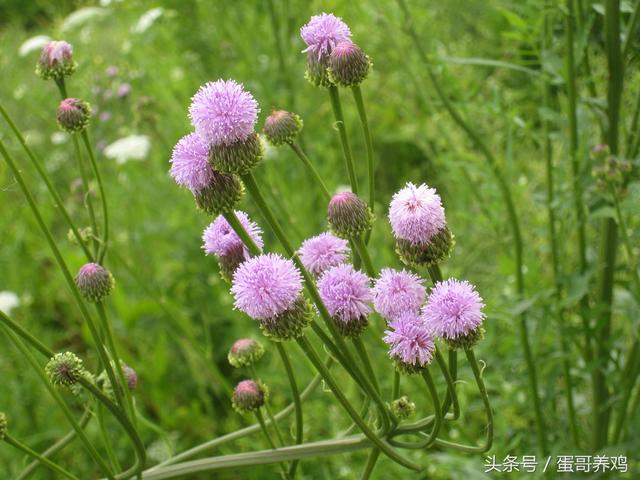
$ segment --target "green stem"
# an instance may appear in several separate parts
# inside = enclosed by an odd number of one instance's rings
[[[330,193],[318,172],[300,146],[296,142],[287,143],[296,154],[303,163],[310,173],[320,188],[323,195],[326,201],[329,201],[331,197]]]
[[[62,200],[39,159],[28,145],[24,137],[2,104],[0,104],[0,113],[9,125],[45,184],[54,201],[54,203],[61,213],[89,262],[93,262],[93,256],[83,239],[64,205]]]
[[[0,309],[0,321],[9,329],[24,340],[28,342],[32,347],[39,351],[42,355],[48,359],[50,359],[55,353],[27,331],[20,325],[11,319]]]
[[[254,413],[257,420],[261,428],[263,433],[267,440],[270,446],[274,450],[278,450],[268,430],[266,425],[262,414],[260,409],[256,409]],[[285,464],[281,463],[281,467],[283,474],[284,478],[288,477],[286,466]]]
[[[247,232],[239,220],[235,212],[233,211],[229,211],[222,214],[234,231],[242,241],[252,255],[256,256],[260,254],[262,251],[259,246],[255,243],[253,239]]]
[[[81,132],[81,136],[90,159],[94,175],[98,184],[102,207],[103,222],[102,241],[100,253],[98,259],[98,263],[102,263],[107,252],[109,237],[109,231],[108,210],[107,201],[101,176],[91,144],[88,135],[87,130],[86,129]]]
[[[397,369],[394,369],[394,376],[392,392],[392,397],[391,395],[392,400],[398,399],[399,398],[400,386],[400,374]]]
[[[72,430],[39,455],[43,457],[47,458],[52,456],[63,449],[75,439],[77,435],[74,429]],[[15,480],[25,480],[31,476],[38,468],[41,464],[40,460],[34,460],[21,472]],[[91,411],[87,408],[78,423],[81,428],[85,428],[92,417]]]
[[[637,376],[640,371],[640,343],[637,338],[633,344],[623,371],[622,383],[623,385],[623,396],[620,403],[619,412],[616,423],[613,430],[612,443],[617,444],[620,439],[627,416],[630,398],[634,388]]]
[[[79,480],[77,477],[45,457],[34,451],[9,435],[5,435],[4,441],[20,451],[37,460],[42,464],[46,466],[53,471],[63,476],[68,479],[75,480]]]
[[[370,477],[375,467],[380,454],[380,450],[376,448],[373,448],[370,453],[368,457],[367,463],[363,472],[361,476],[361,480],[368,480]]]
[[[622,49],[622,62],[627,58],[638,27],[640,24],[640,3],[636,3],[630,22],[625,39]]]
[[[376,273],[374,268],[366,246],[361,236],[359,235],[351,239],[359,255],[363,262],[366,272],[372,279],[376,277]]]
[[[358,112],[362,126],[365,141],[367,156],[369,200],[369,206],[374,212],[375,198],[375,181],[374,158],[372,139],[360,85],[352,86],[352,91],[357,107]]]
[[[328,88],[334,115],[336,121],[335,124],[337,128],[341,142],[344,157],[349,177],[352,192],[358,195],[358,184],[354,166],[353,157],[346,130],[338,89],[335,85]]]
[[[342,388],[339,386],[330,372],[321,361],[310,342],[304,336],[297,339],[297,342],[322,376],[329,387],[352,419],[364,434],[371,442],[391,459],[397,463],[411,470],[420,471],[421,467],[408,460],[400,455],[385,441],[379,438],[359,415],[347,399],[342,392]]]
[[[80,146],[76,135],[71,135],[73,145],[76,159],[81,178],[83,188],[84,192],[83,203],[88,212],[91,225],[92,233],[91,237],[95,251],[94,257],[97,257],[99,250],[99,243],[98,239],[99,233],[95,213],[93,206],[90,184],[85,167],[83,158],[80,150]]]
[[[516,277],[518,300],[523,302],[525,295],[523,241],[518,217],[510,186],[493,154],[486,145],[480,136],[467,122],[455,107],[444,91],[429,59],[412,24],[412,18],[404,0],[397,0],[399,7],[405,14],[405,30],[412,39],[421,60],[424,64],[429,78],[439,99],[457,125],[465,132],[476,148],[481,151],[496,180],[507,210],[507,214],[513,236],[513,241],[515,253]],[[529,340],[526,312],[522,311],[519,316],[520,336],[526,362],[536,423],[539,447],[542,454],[546,455],[547,451],[546,433],[538,389],[537,374]]]
[[[431,431],[427,440],[422,443],[421,448],[429,448],[436,441],[443,418],[443,414],[440,408],[440,404],[436,387],[428,367],[422,370],[422,375],[431,396],[435,414],[435,421]]]
[[[380,392],[380,387],[371,363],[368,353],[364,344],[361,337],[356,337],[352,340],[356,350],[356,351],[363,365],[368,376],[376,391]]]
[[[438,348],[436,348],[435,356],[439,367],[444,375],[447,386],[447,395],[442,406],[442,415],[446,415],[451,404],[453,404],[453,420],[459,418],[460,413],[459,404],[455,387],[454,378],[451,371],[451,365],[447,366],[443,356]],[[454,350],[450,350],[451,353]],[[457,363],[457,356],[456,361]]]
[[[116,456],[112,447],[108,432],[106,427],[103,409],[102,405],[98,405],[97,410],[97,415],[99,427],[105,449],[113,471],[120,471],[121,467]]]

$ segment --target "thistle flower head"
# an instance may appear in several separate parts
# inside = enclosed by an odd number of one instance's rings
[[[231,291],[235,299],[235,307],[257,320],[269,319],[280,315],[292,306],[301,293],[302,289],[302,276],[291,260],[286,259],[276,254],[264,254],[252,258],[246,261],[239,266],[234,275]]]
[[[346,240],[339,238],[328,232],[325,232],[308,239],[303,242],[299,250],[299,256],[302,263],[309,272],[315,275],[320,275],[329,268],[342,264],[347,260],[349,252],[348,242]]]
[[[210,184],[214,176],[214,172],[208,161],[209,148],[196,133],[191,133],[182,137],[174,147],[170,161],[171,165],[170,172],[171,176],[179,186],[188,188],[194,195],[198,194]]]
[[[224,212],[231,210],[238,204],[244,193],[244,187],[240,179],[235,174],[227,174],[212,170],[210,182],[196,194],[194,196],[197,207],[204,212],[210,215],[218,215]]]
[[[123,374],[128,387],[132,391],[136,389],[139,383],[139,379],[137,373],[133,368],[128,365],[123,363],[122,366]]]
[[[192,98],[192,102],[189,108],[189,115],[196,132],[201,137],[205,143],[212,145],[227,145],[244,140],[253,133],[259,110],[258,104],[251,94],[245,90],[242,85],[233,80],[219,80],[204,84]]]
[[[391,402],[391,411],[399,420],[403,420],[408,418],[415,413],[416,406],[414,402],[409,401],[408,396],[403,396]]]
[[[0,440],[4,439],[6,437],[8,430],[8,423],[6,415],[4,412],[0,412]]]
[[[314,57],[319,60],[323,57],[328,57],[337,43],[351,39],[351,31],[344,21],[340,18],[332,14],[322,13],[321,14],[312,16],[309,22],[302,27],[300,31],[301,37],[308,47],[302,52],[308,52],[310,57]]]
[[[70,133],[79,132],[83,131],[86,127],[88,125],[91,114],[91,107],[87,102],[74,98],[67,98],[62,100],[57,110],[57,121],[60,128]]]
[[[266,118],[263,131],[267,139],[272,145],[277,146],[293,142],[302,129],[303,125],[302,119],[298,115],[294,113],[282,110],[275,110]]]
[[[389,324],[390,329],[385,332],[384,342],[389,345],[389,355],[396,363],[396,367],[401,371],[405,373],[415,373],[431,362],[435,348],[434,337],[424,321],[418,314],[411,312],[406,312]]]
[[[73,58],[73,49],[71,45],[64,41],[51,41],[44,46],[36,66],[36,72],[42,79],[59,78],[70,75],[75,72],[77,65]]]
[[[412,183],[408,183],[403,189],[394,194],[389,211],[389,219],[395,238],[402,240],[406,240],[415,244],[428,244],[434,236],[446,226],[445,213],[440,198],[435,189],[431,188],[424,184],[417,186]]]
[[[420,277],[413,273],[386,268],[381,271],[380,276],[376,281],[373,288],[373,304],[376,311],[387,321],[391,321],[397,318],[402,314],[406,312],[419,313],[421,307],[424,302],[426,295],[426,290]]]
[[[350,191],[345,191],[336,194],[331,199],[328,206],[328,222],[333,232],[340,237],[348,239],[355,237],[365,232],[371,228],[373,216],[366,202]]]
[[[51,383],[55,385],[70,387],[76,384],[85,373],[85,370],[81,359],[71,352],[57,353],[51,358],[45,367],[45,371]]]
[[[367,325],[367,317],[371,312],[370,304],[372,300],[371,290],[369,286],[370,279],[363,273],[356,270],[350,264],[343,264],[331,268],[324,273],[318,282],[318,289],[321,297],[329,312],[336,321],[337,326],[343,335],[358,336]]]
[[[228,353],[228,360],[231,365],[236,368],[245,367],[253,365],[263,357],[265,350],[262,344],[256,340],[247,338],[243,338],[234,342]]]
[[[247,248],[223,215],[219,215],[204,231],[202,236],[204,253],[208,255],[214,254],[220,257],[232,254],[235,250],[242,249],[245,253],[245,257],[249,258],[249,253]],[[237,210],[234,212],[240,223],[253,241],[259,248],[263,248],[262,232],[259,226],[249,218],[245,212]]]
[[[109,271],[102,266],[96,263],[88,263],[81,267],[75,278],[75,282],[78,289],[82,296],[88,301],[97,303],[101,301],[111,293],[115,283],[113,277]]]
[[[365,80],[369,72],[371,65],[369,58],[362,49],[352,42],[348,40],[339,43],[334,47],[329,58],[328,67],[328,73],[330,81],[337,85],[348,87],[357,86]]]
[[[443,337],[451,346],[470,346],[482,337],[482,331],[481,326],[485,317],[483,312],[484,302],[472,284],[467,281],[461,281],[454,279],[449,279],[445,281],[436,283],[429,296],[423,312],[424,319],[435,335]]]
[[[232,406],[237,412],[242,414],[252,412],[257,410],[263,406],[268,396],[268,391],[265,385],[260,382],[252,380],[243,380],[236,385],[232,395]]]

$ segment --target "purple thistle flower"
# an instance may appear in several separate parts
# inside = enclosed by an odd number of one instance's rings
[[[421,278],[413,273],[386,268],[382,270],[379,279],[377,279],[373,288],[373,302],[375,310],[384,318],[388,321],[392,321],[396,319],[405,312],[418,313],[426,297],[426,291]]]
[[[482,311],[484,304],[482,299],[472,284],[466,281],[461,281],[454,279],[449,279],[435,285],[430,294],[423,312],[424,317],[429,326],[435,334],[446,339],[455,339],[466,336],[474,332],[482,323],[485,317]]]
[[[335,236],[327,232],[325,232],[308,239],[303,242],[299,250],[300,259],[307,270],[315,275],[319,275],[331,267],[339,265],[343,263],[347,260],[349,251],[348,242]]]
[[[434,338],[428,327],[420,316],[413,312],[406,312],[389,324],[391,330],[385,331],[384,341],[389,345],[389,356],[403,366],[407,367],[422,367],[431,362],[435,348]]]
[[[258,104],[252,95],[244,89],[242,85],[233,80],[219,80],[214,82],[209,82],[202,86],[192,98],[192,102],[189,108],[189,115],[196,132],[206,143],[214,145],[228,145],[245,139],[253,133],[259,110]]]
[[[123,98],[128,96],[130,93],[132,89],[131,85],[128,83],[122,83],[118,88],[116,93],[119,98]]]
[[[208,162],[208,148],[198,135],[194,133],[191,133],[182,137],[175,146],[172,153],[170,174],[174,179],[178,185],[188,188],[195,196],[199,193],[213,181],[214,172]]]
[[[310,21],[301,28],[300,33],[302,38],[308,47],[302,52],[308,52],[310,59],[314,57],[319,61],[329,55],[337,43],[351,39],[351,33],[349,28],[342,19],[332,14],[323,13],[311,17]]]
[[[220,257],[231,254],[241,248],[244,249],[245,259],[249,258],[249,253],[246,247],[231,226],[223,216],[219,215],[204,231],[202,236],[204,253],[208,255],[214,254]],[[234,211],[239,221],[256,245],[262,249],[263,243],[261,236],[262,232],[258,225],[250,219],[246,213],[241,211]]]
[[[275,317],[290,308],[299,297],[302,290],[302,276],[291,260],[286,259],[276,254],[264,254],[252,258],[246,261],[239,266],[234,275],[231,291],[235,298],[235,307],[257,320],[265,320]]]
[[[429,187],[425,184],[417,186],[409,182],[404,188],[393,195],[389,211],[389,219],[395,237],[402,240],[406,240],[416,244],[426,244],[430,242],[433,236],[446,227],[445,213],[440,198],[435,189]]]
[[[369,284],[370,278],[363,273],[356,270],[350,264],[343,264],[331,268],[324,273],[317,284],[320,295],[330,314],[335,318],[345,324],[367,317],[371,312],[370,304],[372,300],[371,290]]]
[[[50,41],[43,49],[40,58],[40,63],[49,67],[52,68],[64,62],[71,61],[73,53],[73,47],[65,41]]]

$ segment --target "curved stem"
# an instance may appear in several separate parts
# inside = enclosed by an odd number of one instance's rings
[[[287,143],[296,154],[311,174],[315,181],[319,186],[324,197],[326,201],[329,201],[331,197],[330,193],[318,172],[300,146],[295,142]]]
[[[356,104],[362,127],[364,136],[367,155],[368,184],[369,194],[369,206],[374,212],[375,196],[375,180],[374,161],[373,144],[365,107],[360,86],[358,85],[352,87],[353,96]]]
[[[297,342],[322,376],[327,384],[349,415],[369,440],[386,455],[395,462],[411,470],[420,471],[421,467],[403,457],[393,450],[386,441],[379,438],[359,415],[342,392],[342,390],[333,377],[329,370],[325,368],[310,342],[304,336],[297,338]]]
[[[103,223],[102,240],[100,252],[98,259],[98,263],[102,263],[107,252],[109,239],[109,231],[108,210],[107,201],[101,176],[88,135],[86,128],[81,133],[82,138],[91,162],[92,167],[98,186],[100,194],[102,207]]]
[[[53,471],[71,480],[79,480],[77,477],[45,457],[34,451],[9,435],[6,435],[3,440],[10,445],[31,457],[37,460],[42,464],[46,466]]]
[[[422,374],[432,399],[435,413],[435,421],[428,439],[423,443],[422,448],[429,448],[435,441],[442,423],[443,418],[443,414],[440,409],[440,404],[436,387],[428,367],[422,370]]]
[[[331,85],[328,89],[331,101],[333,111],[336,122],[334,123],[337,127],[341,142],[344,157],[349,177],[352,192],[358,195],[358,184],[354,166],[353,157],[346,130],[339,94],[338,87]]]
[[[93,256],[79,232],[75,224],[71,218],[59,194],[50,179],[46,171],[42,166],[41,162],[26,142],[24,137],[2,104],[0,104],[0,113],[8,124],[13,132],[42,179],[54,201],[56,208],[58,208],[63,217],[83,251],[88,261],[91,262],[94,260]]]

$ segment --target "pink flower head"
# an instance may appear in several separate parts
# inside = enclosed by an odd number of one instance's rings
[[[369,278],[363,273],[356,270],[350,264],[343,264],[331,268],[324,273],[317,284],[320,295],[330,314],[335,318],[345,323],[358,320],[369,315],[371,311],[370,304],[372,299],[371,290],[369,284]]]
[[[416,244],[428,244],[432,238],[436,234],[446,226],[445,213],[440,198],[435,189],[429,187],[425,184],[416,187],[413,183],[407,183],[407,185],[393,196],[389,211],[389,219],[394,234],[396,238],[409,241]]]
[[[307,270],[315,275],[319,275],[329,268],[343,263],[347,260],[349,251],[348,242],[335,236],[327,232],[325,232],[304,241],[299,250],[300,259]]]
[[[377,279],[373,288],[373,302],[375,310],[384,318],[388,321],[393,321],[405,312],[418,314],[426,296],[426,291],[421,278],[413,273],[386,268],[382,270],[379,279]]]
[[[291,260],[286,259],[276,254],[263,254],[247,260],[238,267],[233,276],[233,281],[231,291],[235,299],[235,307],[257,320],[266,320],[277,316],[291,307],[301,294],[302,288],[302,276]]]
[[[227,145],[244,140],[253,133],[259,110],[258,104],[252,95],[243,89],[243,85],[233,80],[218,80],[204,84],[192,98],[192,102],[189,108],[189,115],[196,132],[207,144],[218,145]]]
[[[52,68],[58,65],[72,60],[73,50],[72,46],[68,43],[64,41],[51,41],[45,45],[40,56],[40,63],[50,68]]]
[[[188,188],[195,195],[208,186],[213,179],[214,172],[208,162],[208,148],[198,135],[194,133],[191,133],[182,137],[175,146],[172,153],[170,174],[174,179],[178,185]]]
[[[389,356],[393,359],[403,364],[416,367],[422,367],[431,362],[435,348],[434,338],[432,334],[425,323],[418,314],[411,312],[406,312],[390,323],[391,330],[386,330],[384,340],[389,346]]]
[[[435,334],[446,339],[455,339],[469,334],[481,325],[485,317],[482,311],[484,304],[482,299],[472,284],[466,281],[461,281],[454,279],[449,279],[435,285],[430,294],[423,312],[424,317],[429,326]]]
[[[116,93],[119,98],[123,98],[128,96],[130,93],[132,89],[131,85],[128,83],[122,83],[118,88]]]
[[[351,39],[351,33],[349,28],[342,19],[332,14],[323,13],[311,17],[310,21],[301,28],[300,33],[302,38],[308,47],[302,52],[308,52],[310,56],[314,57],[319,61],[329,55],[337,43]]]
[[[205,254],[209,255],[214,254],[220,257],[231,254],[241,248],[244,248],[245,258],[249,257],[248,250],[234,230],[223,216],[219,215],[205,230],[202,237]],[[258,225],[250,219],[246,213],[241,211],[235,211],[236,216],[245,230],[258,247],[263,248],[263,242],[261,236],[262,232]]]

